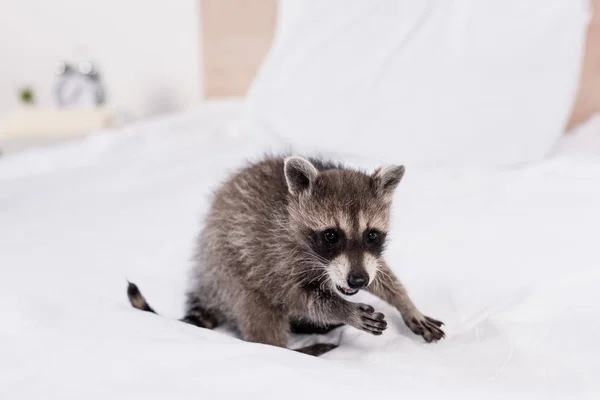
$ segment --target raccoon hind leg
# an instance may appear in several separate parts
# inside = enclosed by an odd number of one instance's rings
[[[312,345],[297,349],[295,351],[305,354],[317,357],[322,355],[332,350],[337,348],[338,346],[334,344],[321,343],[317,343]]]
[[[236,315],[239,329],[243,339],[249,342],[254,342],[284,348],[286,348],[287,336],[290,326],[290,322],[287,316],[281,314],[278,310],[273,308],[262,296],[246,294],[245,298],[236,304]],[[319,356],[337,347],[338,345],[322,343],[318,343],[309,346],[290,350],[313,356]]]
[[[333,324],[321,325],[315,324],[311,322],[299,320],[292,320],[290,324],[290,332],[297,334],[324,334],[328,333],[337,328],[345,324]]]
[[[180,321],[203,328],[210,329],[216,328],[219,324],[217,317],[201,305],[200,301],[196,295],[192,293],[188,293],[187,298],[185,316]]]

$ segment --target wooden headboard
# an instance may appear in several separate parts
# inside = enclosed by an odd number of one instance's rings
[[[275,26],[277,0],[200,0],[201,4],[204,86],[204,98],[211,99],[222,97],[239,97],[244,96],[269,48],[271,43]]]

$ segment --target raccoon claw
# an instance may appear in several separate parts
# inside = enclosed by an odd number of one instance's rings
[[[443,322],[434,319],[423,315],[414,316],[409,319],[405,319],[406,325],[410,328],[412,332],[418,335],[422,336],[427,343],[435,342],[445,337],[445,334],[442,329],[440,329],[443,324]]]
[[[381,335],[387,327],[387,322],[385,318],[384,314],[375,311],[373,307],[369,305],[364,304],[360,304],[358,307],[359,322],[356,326],[357,328],[374,335]]]

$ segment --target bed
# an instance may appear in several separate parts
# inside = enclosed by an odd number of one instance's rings
[[[180,322],[193,246],[213,189],[229,173],[248,159],[257,159],[274,138],[249,135],[241,128],[248,119],[248,100],[234,97],[210,99],[187,111],[151,119],[51,147],[32,149],[0,159],[0,399],[224,399],[376,398],[597,399],[600,395],[600,318],[598,233],[600,225],[600,119],[595,119],[559,140],[540,161],[500,169],[409,166],[396,195],[387,259],[421,310],[446,322],[447,339],[429,345],[408,331],[397,313],[380,301],[360,292],[352,301],[368,300],[387,315],[391,327],[378,338],[345,326],[321,336],[295,335],[289,338],[292,349],[317,341],[341,345],[318,359],[280,348],[244,342],[233,331],[200,329]],[[137,282],[160,316],[132,309],[126,298],[127,280]],[[367,157],[355,161],[365,168],[374,167],[379,160]]]
[[[404,327],[399,316],[381,302],[374,303],[388,314],[392,327],[379,338],[346,327],[321,337],[294,336],[291,347],[317,340],[340,343],[340,348],[318,359],[285,350],[241,341],[232,332],[199,329],[174,320],[182,315],[183,296],[192,247],[211,190],[226,173],[252,154],[259,155],[260,145],[236,137],[235,124],[242,104],[237,100],[214,100],[188,112],[135,125],[118,132],[106,131],[66,145],[20,153],[0,161],[0,254],[1,374],[0,398],[28,398],[225,398],[236,395],[246,398],[301,398],[309,396],[411,396],[415,398],[481,396],[485,398],[598,398],[600,365],[596,340],[600,333],[598,231],[600,224],[600,125],[597,120],[559,143],[552,157],[534,166],[501,172],[409,170],[397,196],[389,260],[423,310],[446,320],[448,338],[436,344],[425,344]],[[161,317],[131,309],[124,293],[128,279],[140,285]]]

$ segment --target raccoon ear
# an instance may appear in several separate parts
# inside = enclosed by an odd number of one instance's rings
[[[303,158],[294,156],[295,157],[289,157],[284,160],[284,173],[289,192],[294,195],[297,195],[310,187],[312,181],[317,177],[318,171],[311,162]]]
[[[372,174],[372,178],[375,182],[379,190],[380,190],[386,195],[391,195],[394,191],[400,182],[404,175],[405,171],[405,167],[401,165],[388,165],[383,167],[379,168]]]

